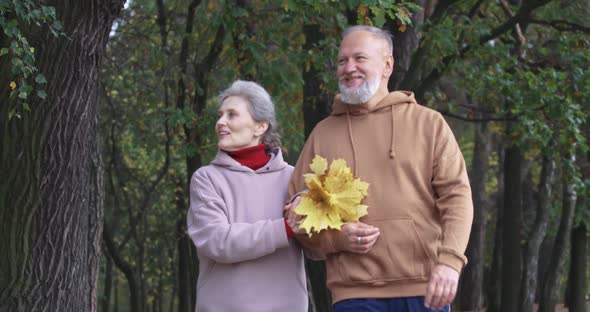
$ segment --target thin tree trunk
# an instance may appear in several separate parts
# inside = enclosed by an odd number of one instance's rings
[[[550,205],[552,190],[553,179],[555,170],[555,162],[545,155],[542,162],[541,179],[539,183],[538,192],[539,196],[535,220],[525,248],[525,254],[523,280],[520,311],[525,312],[529,312],[533,311],[537,286],[539,251],[548,225],[550,214]]]
[[[587,283],[586,279],[587,273],[587,255],[588,241],[587,237],[588,233],[584,222],[580,222],[574,229],[572,235],[571,244],[572,244],[569,276],[568,281],[568,293],[567,303],[570,312],[582,312],[587,311],[585,294],[586,296]],[[578,205],[578,209],[587,209],[587,207]]]
[[[487,199],[485,187],[486,181],[486,172],[488,171],[489,153],[489,138],[486,134],[487,126],[484,122],[476,126],[476,133],[472,164],[470,174],[471,186],[474,205],[474,218],[470,237],[466,252],[469,262],[462,273],[458,298],[459,310],[477,310],[482,308],[483,304],[484,260],[485,256],[486,219],[487,209]]]
[[[575,185],[571,178],[564,172],[563,187],[563,203],[561,220],[554,244],[553,250],[550,261],[549,269],[542,285],[542,291],[539,306],[539,312],[553,312],[557,303],[559,295],[561,277],[563,273],[566,260],[566,256],[569,251],[569,247],[571,231],[575,209],[577,195],[575,189]],[[573,162],[575,156],[570,156]]]
[[[113,304],[114,308],[113,307],[113,312],[119,312],[119,294],[118,281],[116,277],[117,274],[115,270],[114,274],[115,276],[113,288],[114,292],[114,300]]]
[[[143,311],[141,296],[141,292],[139,279],[132,265],[123,259],[123,258],[120,254],[108,225],[109,224],[104,223],[103,239],[104,241],[110,256],[113,260],[115,264],[123,273],[128,282],[130,311],[137,312]]]
[[[522,266],[521,227],[522,223],[521,190],[521,177],[522,157],[520,149],[515,144],[507,148],[505,156],[504,169],[505,189],[503,221],[503,246],[504,252],[503,259],[501,305],[501,312],[518,312],[519,306],[519,297],[521,280]]]
[[[112,268],[113,266],[112,259],[105,253],[104,257],[105,261],[104,287],[104,290],[102,304],[102,312],[109,312],[110,308],[110,303],[112,288],[113,276],[113,272]]]
[[[98,91],[103,55],[112,23],[121,9],[123,1],[54,1],[42,3],[56,8],[57,18],[64,27],[65,36],[54,37],[47,28],[21,26],[23,34],[36,52],[36,65],[47,81],[45,100],[40,100],[33,91],[28,101],[31,110],[9,120],[9,108],[20,105],[15,97],[9,98],[7,88],[3,87],[0,96],[0,134],[2,150],[0,154],[0,219],[3,223],[0,230],[0,311],[97,311],[97,285],[101,247],[100,243],[103,212],[103,191],[98,129]],[[1,62],[0,67],[0,85],[7,86],[11,79],[9,62]]]
[[[501,303],[501,299],[503,258],[503,243],[502,239],[503,235],[503,231],[504,191],[504,161],[505,149],[502,147],[498,149],[498,175],[497,173],[498,188],[495,201],[496,203],[496,216],[494,234],[494,242],[492,256],[492,263],[487,275],[488,284],[487,293],[488,302],[487,309],[488,312],[496,312],[500,311]]]

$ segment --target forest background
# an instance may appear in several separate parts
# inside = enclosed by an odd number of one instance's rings
[[[588,293],[588,244],[590,172],[588,142],[590,135],[590,3],[586,0],[421,0],[415,1],[249,0],[105,0],[65,1],[0,0],[0,300],[0,311],[193,311],[199,262],[186,232],[189,176],[213,157],[216,147],[214,128],[218,92],[238,78],[258,81],[273,95],[288,161],[293,165],[308,133],[328,113],[337,88],[335,77],[336,55],[342,29],[355,24],[371,24],[388,29],[394,36],[395,69],[389,83],[390,90],[412,90],[421,104],[440,111],[452,126],[468,165],[475,209],[473,228],[467,251],[469,263],[463,272],[454,311],[552,311],[556,308],[585,312]],[[307,265],[311,311],[330,311],[330,296],[325,287],[324,263],[308,261]]]

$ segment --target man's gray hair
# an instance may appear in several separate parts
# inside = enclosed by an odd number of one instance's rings
[[[221,92],[219,96],[219,102],[218,107],[220,107],[225,99],[232,96],[238,96],[244,98],[248,103],[248,109],[254,121],[259,122],[268,122],[269,126],[268,128],[262,137],[262,143],[266,143],[271,148],[281,148],[280,137],[276,120],[274,105],[268,92],[261,86],[258,83],[250,81],[236,80],[231,85],[231,86]]]
[[[376,38],[381,39],[387,43],[388,51],[389,55],[393,55],[393,44],[392,37],[391,33],[386,30],[381,29],[373,26],[365,25],[356,25],[348,28],[343,32],[342,37],[343,38],[349,34],[356,31],[367,31],[373,34]]]

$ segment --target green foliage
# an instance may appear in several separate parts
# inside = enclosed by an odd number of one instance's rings
[[[16,99],[15,103],[21,103],[10,108],[9,119],[15,116],[20,117],[21,112],[31,110],[27,101],[33,93],[42,100],[46,97],[45,85],[47,82],[43,74],[38,72],[35,62],[35,48],[30,45],[28,39],[23,35],[22,28],[47,26],[53,34],[57,36],[62,28],[60,22],[56,20],[56,13],[53,7],[41,5],[31,0],[0,0],[0,24],[4,37],[0,33],[0,59],[10,59],[11,67],[11,76],[9,85],[0,88],[10,88],[10,97]]]

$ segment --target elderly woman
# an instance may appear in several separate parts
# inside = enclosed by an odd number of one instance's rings
[[[307,294],[302,251],[292,238],[293,232],[283,216],[284,201],[287,195],[287,188],[293,167],[287,164],[282,157],[273,103],[268,93],[259,85],[253,82],[238,80],[220,94],[216,130],[218,141],[218,152],[215,158],[209,165],[199,168],[192,176],[190,190],[190,209],[188,213],[188,232],[196,247],[199,259],[196,312],[214,311],[307,311]]]

